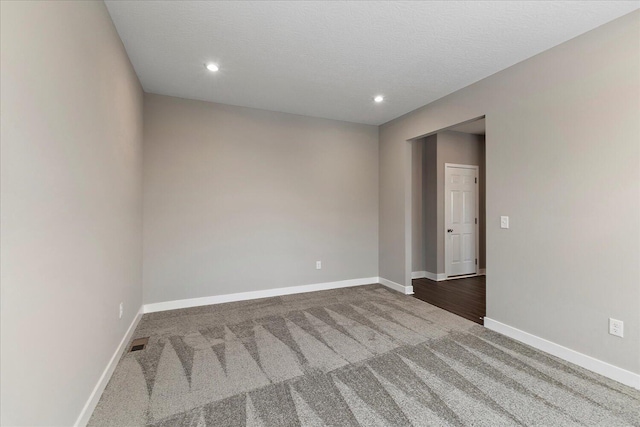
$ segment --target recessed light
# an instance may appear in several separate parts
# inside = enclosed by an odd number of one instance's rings
[[[204,66],[206,66],[206,69],[212,72],[217,72],[219,69],[218,65],[213,63],[208,63]]]
[[[384,100],[384,96],[380,95],[378,95],[374,97],[374,101],[377,103],[379,103],[383,101]]]

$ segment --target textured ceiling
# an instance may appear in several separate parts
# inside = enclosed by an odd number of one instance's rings
[[[126,1],[116,0],[106,4],[145,91],[153,93],[362,123],[379,125],[638,8],[640,2],[593,1],[477,2],[286,2]],[[204,65],[209,60],[220,64],[220,72],[213,74],[205,70]],[[384,93],[386,100],[376,105],[371,98]]]

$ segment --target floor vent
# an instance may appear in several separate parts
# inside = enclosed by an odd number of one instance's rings
[[[146,337],[142,338],[134,339],[131,345],[130,352],[139,351],[144,349],[148,343],[149,337]]]

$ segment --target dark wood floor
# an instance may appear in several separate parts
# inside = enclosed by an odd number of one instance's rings
[[[425,278],[421,279],[415,279],[412,281],[414,293],[414,297],[444,309],[465,318],[483,325],[483,319],[486,314],[486,275],[466,278],[442,281],[437,282]]]

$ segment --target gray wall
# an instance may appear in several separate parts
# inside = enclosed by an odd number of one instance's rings
[[[438,173],[436,165],[438,148],[437,143],[438,135],[434,135],[420,139],[424,143],[422,164],[424,169],[423,176],[423,214],[424,232],[422,235],[425,260],[425,271],[433,272],[437,272],[437,261],[438,247],[437,242],[438,222],[437,199]]]
[[[424,237],[427,228],[423,217],[425,213],[424,204],[428,202],[424,199],[423,183],[425,171],[423,167],[424,149],[424,144],[419,140],[412,142],[412,245],[412,271],[422,271],[426,270],[426,264],[425,245],[427,241]]]
[[[144,302],[148,303],[378,276],[378,130],[376,126],[361,125],[155,95],[145,95],[144,160]],[[323,262],[321,271],[314,268],[317,259]]]
[[[430,136],[416,140],[412,142],[412,225],[412,272],[419,272],[426,271],[435,273],[437,269],[438,248],[437,243],[437,187],[438,183],[437,170],[437,135]]]
[[[142,299],[141,241],[142,123],[142,91],[103,2],[1,2],[1,10],[1,178],[1,378],[1,425],[73,425],[138,310]],[[119,302],[124,302],[124,317],[119,319]]]
[[[490,318],[631,371],[640,374],[640,262],[640,171],[639,79],[640,71],[640,12],[636,11],[478,82],[380,127],[380,276],[404,284],[410,283],[411,239],[411,177],[405,173],[411,169],[409,140],[486,114],[487,310]],[[607,334],[608,316],[625,321],[625,339]],[[499,229],[499,215],[510,215],[511,229]]]

